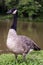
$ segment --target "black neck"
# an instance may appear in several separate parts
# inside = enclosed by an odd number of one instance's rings
[[[18,14],[14,14],[16,15],[13,15],[13,23],[11,27],[11,28],[16,30],[17,28],[17,22]]]

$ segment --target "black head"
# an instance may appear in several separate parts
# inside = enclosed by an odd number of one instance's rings
[[[16,30],[17,26],[17,22],[18,14],[18,10],[15,8],[8,10],[7,14],[13,14],[13,22],[11,26],[11,28]]]
[[[7,14],[13,14],[13,15],[17,14],[18,10],[15,8],[9,10],[8,9]]]

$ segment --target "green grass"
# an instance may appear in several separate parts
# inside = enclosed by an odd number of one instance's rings
[[[24,58],[20,55],[17,57],[18,61],[16,61],[14,54],[1,54],[0,57],[0,65],[43,65],[43,51],[42,50],[40,51],[34,51],[29,54],[27,54],[26,59],[26,61],[25,61],[21,58]]]

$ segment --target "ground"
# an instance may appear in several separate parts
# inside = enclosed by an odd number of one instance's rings
[[[17,57],[18,61],[15,59],[15,55],[13,54],[8,53],[10,54],[1,54],[0,57],[0,65],[43,65],[43,50],[39,51],[33,51],[29,54],[27,54],[26,59],[26,61],[24,61],[22,56],[20,55]]]

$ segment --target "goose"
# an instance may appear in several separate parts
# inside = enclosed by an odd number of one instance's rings
[[[13,22],[8,32],[6,46],[7,44],[7,47],[13,54],[14,52],[16,59],[18,54],[24,55],[23,56],[24,59],[26,55],[26,54],[33,50],[40,50],[39,46],[31,39],[29,37],[22,35],[18,35],[16,31],[17,25],[18,13],[18,9],[15,8],[8,10],[7,14],[12,14],[13,16]]]

